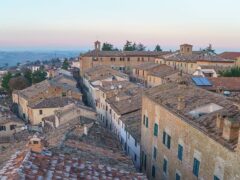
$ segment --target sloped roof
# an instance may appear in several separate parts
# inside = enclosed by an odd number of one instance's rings
[[[240,57],[240,52],[224,52],[218,55],[221,57],[227,59],[231,59],[235,60]]]

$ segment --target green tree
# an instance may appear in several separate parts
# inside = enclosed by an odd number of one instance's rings
[[[105,42],[104,44],[103,42],[102,51],[113,51],[114,49],[112,44]]]
[[[162,50],[159,44],[157,44],[154,50],[155,51],[162,52]]]
[[[4,89],[9,92],[10,91],[9,84],[10,79],[13,77],[11,73],[9,72],[3,76],[2,80],[2,84],[1,84],[3,88]]]
[[[69,63],[67,59],[65,59],[62,65],[62,69],[68,70],[69,66],[70,67]]]
[[[32,73],[32,82],[33,84],[38,83],[46,79],[47,75],[47,73],[43,70],[38,70]]]
[[[135,49],[138,51],[145,51],[146,47],[141,43],[139,43],[136,47]]]
[[[131,42],[127,40],[126,43],[123,48],[124,51],[133,51],[133,47],[132,42]]]
[[[228,70],[222,71],[219,72],[219,73],[221,76],[226,77],[240,77],[240,67],[234,67]]]

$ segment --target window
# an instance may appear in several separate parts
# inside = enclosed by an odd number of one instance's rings
[[[130,58],[127,58],[128,61],[130,61]]]
[[[66,92],[62,92],[62,97],[65,97],[66,96]]]
[[[6,126],[0,126],[0,131],[6,131]]]
[[[155,123],[154,126],[154,136],[158,136],[158,124]]]
[[[163,166],[163,170],[165,174],[167,174],[167,170],[168,166],[167,168],[168,164],[168,163],[166,159],[164,158]]]
[[[137,159],[137,156],[135,152],[134,156],[134,160],[136,163]]]
[[[16,126],[17,125],[10,125],[10,130],[14,130]]]
[[[193,167],[193,174],[198,177],[199,173],[200,161],[198,159],[194,158]]]
[[[155,177],[155,166],[152,166],[152,177]]]
[[[135,138],[135,147],[137,147],[137,140]]]
[[[146,171],[147,161],[147,157],[145,153],[144,158],[144,168]]]
[[[171,146],[171,136],[169,135],[164,131],[163,134],[163,143],[169,150]]]
[[[39,114],[42,115],[43,114],[42,110],[39,110]]]
[[[146,128],[148,128],[148,117],[146,117]]]
[[[181,178],[180,174],[176,173],[176,180],[181,180]]]
[[[221,179],[216,176],[214,176],[214,180],[219,180]]]
[[[145,126],[146,117],[144,114],[143,119],[143,123]]]
[[[182,161],[183,155],[183,146],[179,144],[178,147],[178,159]]]
[[[156,161],[157,153],[157,149],[158,148],[154,147],[153,152],[153,157]]]
[[[38,144],[38,141],[33,141],[33,144]]]

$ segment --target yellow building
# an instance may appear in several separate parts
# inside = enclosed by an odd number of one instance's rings
[[[169,53],[170,52],[165,52],[145,51],[101,51],[101,44],[98,40],[95,43],[95,49],[84,54],[80,57],[80,71],[81,75],[90,68],[101,65],[106,65],[118,70],[126,71],[128,72],[132,67],[142,63],[145,62],[154,62],[156,58]]]
[[[227,59],[229,59],[234,60],[236,65],[239,66],[240,66],[240,52],[225,52],[221,54],[220,53],[220,57]]]
[[[62,75],[54,78],[50,80],[45,80],[23,90],[18,91],[14,91],[12,95],[13,102],[17,104],[18,106],[18,110],[20,117],[27,121],[29,120],[29,105],[30,105],[37,102],[47,98],[54,97],[69,97],[80,100],[82,99],[82,95],[76,86],[76,82],[73,78]]]
[[[184,45],[180,45],[180,50],[175,52],[174,53],[165,55],[161,58],[157,58],[156,57],[155,62],[159,64],[165,64],[173,67],[186,73],[187,73],[191,74],[195,72],[199,66],[211,66],[230,67],[235,66],[235,61],[230,59],[227,59],[223,58],[208,50],[193,51],[192,48],[194,46],[187,44],[182,44]],[[211,47],[208,48],[211,50]]]
[[[141,149],[141,166],[143,171],[146,172],[149,179],[178,179],[191,180],[204,179],[208,180],[212,179],[217,180],[231,180],[240,178],[240,140],[239,136],[240,122],[240,113],[239,108],[235,104],[224,97],[190,85],[185,82],[169,83],[159,86],[147,90],[143,96],[142,105]]]

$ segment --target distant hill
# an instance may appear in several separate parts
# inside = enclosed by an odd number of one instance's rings
[[[43,51],[39,52],[35,51],[13,51],[0,51],[0,67],[5,66],[6,62],[9,66],[13,66],[15,65],[19,62],[20,63],[24,63],[28,61],[32,61],[41,60],[39,61],[45,60],[49,60],[53,58],[66,58],[75,57],[79,56],[80,52],[81,51]]]

